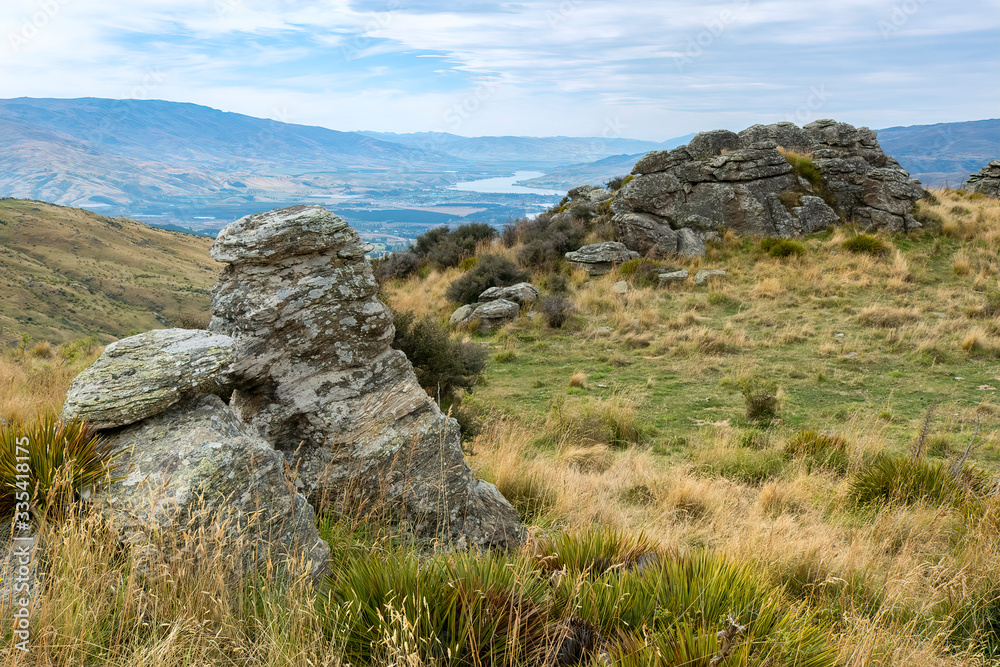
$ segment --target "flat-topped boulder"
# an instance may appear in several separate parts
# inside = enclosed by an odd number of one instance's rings
[[[638,252],[631,251],[623,243],[615,241],[586,245],[575,251],[566,253],[565,258],[572,265],[586,270],[588,274],[592,276],[603,275],[611,271],[613,267],[640,256]]]
[[[124,426],[160,413],[188,396],[209,393],[228,396],[232,388],[227,372],[232,362],[233,340],[225,335],[202,330],[166,329],[150,331],[123,339],[108,345],[99,359],[74,379],[68,391],[62,415],[63,419],[85,418],[95,429],[107,429]]]
[[[520,306],[515,302],[504,299],[496,299],[482,304],[476,307],[469,317],[469,321],[474,324],[478,323],[479,333],[489,333],[516,319],[520,312]]]
[[[529,305],[535,302],[538,298],[540,293],[537,287],[527,282],[523,282],[505,287],[492,287],[487,289],[479,296],[478,301],[482,303],[499,299],[503,299],[514,302],[522,306]]]

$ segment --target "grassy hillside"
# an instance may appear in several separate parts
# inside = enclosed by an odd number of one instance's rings
[[[529,313],[489,336],[456,333],[490,348],[485,377],[459,406],[479,420],[481,431],[465,444],[470,465],[511,499],[532,532],[523,550],[505,554],[426,553],[362,516],[334,517],[320,509],[319,530],[331,546],[331,576],[321,588],[266,572],[234,588],[224,575],[229,551],[211,529],[183,537],[191,559],[164,542],[153,579],[134,576],[138,553],[117,544],[86,505],[64,522],[41,525],[48,569],[32,613],[33,657],[37,664],[150,665],[587,665],[779,667],[986,667],[1000,660],[1000,300],[1000,202],[955,191],[936,191],[937,202],[921,201],[921,232],[867,238],[848,226],[784,244],[729,235],[710,243],[706,257],[660,264],[635,260],[598,279],[544,259],[555,237],[505,234],[508,244],[484,242],[456,268],[421,267],[410,277],[384,282],[382,295],[393,308],[445,322],[454,306],[445,297],[448,285],[492,254],[522,260],[544,295],[566,298],[575,309],[560,329],[550,327],[544,313]],[[100,350],[69,343],[56,349],[23,346],[0,353],[0,415],[30,420],[32,407],[58,407],[70,377]],[[649,268],[726,269],[707,284],[649,285]],[[606,218],[580,216],[591,242],[609,235]],[[8,648],[2,664],[21,664],[22,655]]]
[[[167,326],[207,324],[210,299],[209,291],[222,267],[209,257],[210,239],[156,229],[129,219],[103,217],[87,211],[34,201],[4,199],[0,201],[0,289],[5,297],[0,301],[0,340],[9,341],[24,335],[57,343],[94,335],[104,342],[136,332]]]

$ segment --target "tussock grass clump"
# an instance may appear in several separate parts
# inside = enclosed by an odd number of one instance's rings
[[[831,469],[841,474],[846,473],[849,466],[848,441],[840,436],[822,433],[812,430],[806,430],[798,433],[787,440],[783,448],[786,458],[804,458],[808,463],[808,470],[815,468]]]
[[[868,326],[884,328],[897,328],[920,318],[920,311],[916,308],[900,308],[874,305],[867,307],[858,314],[857,319],[859,323]]]
[[[81,421],[62,422],[50,413],[27,423],[0,423],[0,519],[13,516],[16,504],[21,502],[34,504],[43,515],[62,517],[80,493],[111,481],[111,468],[114,457],[104,440]]]
[[[852,481],[850,487],[851,497],[859,504],[874,504],[895,503],[912,504],[922,502],[938,505],[957,504],[964,496],[963,489],[950,474],[948,463],[888,455],[881,455],[874,458]]]
[[[537,567],[545,573],[566,572],[577,574],[600,575],[610,571],[625,571],[654,563],[660,559],[660,551],[652,540],[642,534],[631,535],[612,529],[598,529],[574,532],[564,532],[537,542],[531,550]]]
[[[644,257],[640,257],[626,261],[616,268],[619,275],[633,285],[639,287],[657,287],[659,283],[659,274],[671,270],[669,266],[663,262],[652,260]]]
[[[805,253],[806,249],[805,245],[798,241],[791,239],[769,237],[761,240],[759,248],[770,256],[776,258],[783,258],[793,256],[799,256]]]
[[[848,239],[841,244],[842,248],[852,253],[869,255],[875,257],[880,257],[888,255],[890,248],[886,243],[877,237],[866,234],[859,234]]]

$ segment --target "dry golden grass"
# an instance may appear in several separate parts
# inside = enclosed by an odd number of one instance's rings
[[[45,342],[37,344],[25,351],[23,347],[0,354],[0,417],[9,421],[28,421],[40,414],[61,412],[67,390],[72,379],[97,358],[103,350],[102,346],[85,341],[81,344],[65,344],[57,348]],[[66,359],[64,355],[74,357],[72,361]]]
[[[570,387],[582,388],[586,388],[586,374],[582,372],[576,372],[570,377],[569,384]]]

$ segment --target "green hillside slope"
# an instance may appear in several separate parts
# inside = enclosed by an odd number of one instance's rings
[[[126,218],[108,218],[83,210],[29,200],[2,199],[0,207],[0,340],[7,343],[25,333],[34,338],[58,342],[93,335],[105,342],[137,330],[207,323],[211,288],[221,267],[209,257],[210,239],[156,229]]]

